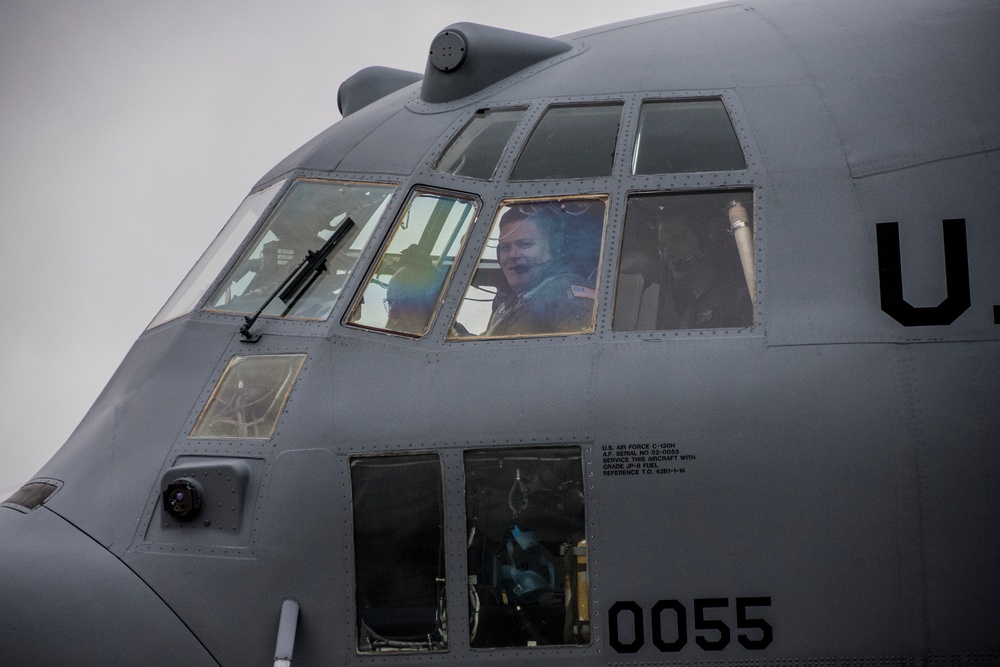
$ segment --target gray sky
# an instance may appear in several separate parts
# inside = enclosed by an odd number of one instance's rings
[[[26,482],[71,434],[136,339],[256,181],[278,161],[340,118],[335,99],[340,82],[361,68],[378,64],[422,73],[429,43],[438,31],[454,22],[469,21],[547,36],[699,4],[707,0],[506,0],[494,3],[470,0],[263,1],[241,0],[138,2],[131,0],[0,0],[0,395],[0,494]]]

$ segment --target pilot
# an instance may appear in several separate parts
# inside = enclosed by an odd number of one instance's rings
[[[503,336],[582,332],[592,329],[594,313],[594,292],[586,280],[573,271],[565,254],[565,233],[559,228],[566,214],[555,204],[535,204],[514,207],[506,211],[499,220],[498,261],[509,290],[500,290],[494,300],[492,314],[484,336]]]
[[[444,279],[444,274],[435,267],[427,256],[414,244],[402,251],[400,265],[388,283],[386,294],[386,307],[389,313],[385,329],[408,334],[421,335],[425,332],[435,309]]]
[[[734,256],[735,262],[726,262],[722,256],[725,249],[718,240],[713,241],[710,231],[711,222],[696,223],[689,212],[667,212],[657,223],[657,244],[660,258],[665,268],[665,274],[661,284],[657,328],[665,330],[740,327],[752,325],[753,307],[749,292],[739,269],[738,258]]]

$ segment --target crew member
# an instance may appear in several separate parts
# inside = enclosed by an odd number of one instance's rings
[[[666,268],[664,283],[670,288],[665,290],[661,286],[658,328],[667,330],[682,329],[744,327],[752,325],[753,307],[750,295],[742,275],[732,266],[722,261],[690,217],[682,213],[673,213],[659,220],[657,237],[660,257]],[[702,231],[708,227],[702,224]]]
[[[565,233],[558,228],[566,215],[555,203],[513,207],[504,213],[499,222],[498,261],[509,290],[500,290],[494,300],[492,316],[484,335],[495,336],[570,333],[592,330],[594,318],[594,292],[587,281],[573,271],[564,255],[566,242]]]

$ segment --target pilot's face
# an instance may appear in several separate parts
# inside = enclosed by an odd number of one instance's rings
[[[674,262],[684,260],[694,256],[701,250],[698,237],[688,221],[682,218],[668,218],[660,222],[658,233],[658,244],[662,258],[669,262]]]
[[[501,226],[497,252],[499,264],[506,279],[513,290],[518,293],[531,289],[541,280],[552,257],[548,237],[532,220],[511,221]]]

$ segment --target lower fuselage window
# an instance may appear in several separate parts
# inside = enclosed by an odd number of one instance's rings
[[[448,647],[447,630],[441,465],[437,454],[355,457],[350,461],[354,522],[354,540],[356,573],[357,649],[361,653],[444,650]]]
[[[734,190],[725,192],[633,195],[629,198],[624,229],[613,325],[615,331],[635,331],[735,328],[752,327],[755,296],[754,281],[753,192],[749,190]]]
[[[449,337],[453,339],[476,337],[507,337],[589,333],[594,329],[595,300],[606,208],[606,197],[510,200],[502,203],[471,283],[461,304]]]
[[[574,445],[469,451],[465,455],[470,621],[470,644],[474,648],[588,644],[590,640],[589,587],[585,530],[585,512],[580,449]]]

